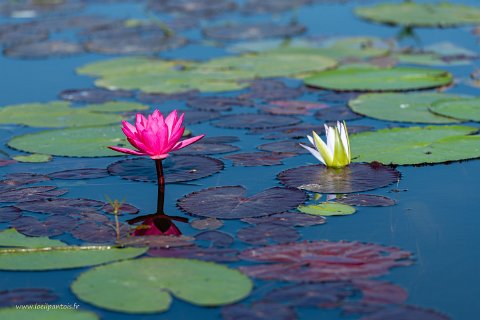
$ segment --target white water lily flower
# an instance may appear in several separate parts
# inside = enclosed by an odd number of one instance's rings
[[[320,161],[328,167],[333,167],[338,168],[346,166],[351,163],[351,154],[347,128],[345,122],[342,123],[338,122],[336,127],[330,127],[325,124],[325,131],[327,140],[327,144],[321,139],[315,131],[312,131],[313,137],[307,136],[309,141],[314,147],[314,148],[301,144],[300,145],[306,149]]]

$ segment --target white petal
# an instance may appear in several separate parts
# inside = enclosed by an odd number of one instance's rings
[[[301,146],[306,149],[315,157],[325,165],[327,165],[326,164],[323,158],[320,153],[316,150],[308,146],[304,145],[300,143],[300,147]]]

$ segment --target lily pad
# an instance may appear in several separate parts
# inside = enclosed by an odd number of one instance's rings
[[[396,201],[388,197],[370,194],[349,194],[345,195],[340,195],[334,200],[337,202],[353,206],[379,206],[381,207],[392,206],[396,204]]]
[[[50,214],[58,214],[62,215],[79,214],[86,212],[96,211],[103,207],[106,203],[99,201],[90,199],[74,198],[71,199],[67,198],[52,198],[50,199],[44,199],[40,200],[17,203],[16,206],[22,210],[27,211],[43,213]]]
[[[201,306],[216,306],[234,303],[246,297],[252,289],[252,283],[249,278],[238,271],[218,264],[196,260],[165,258],[145,258],[129,261],[124,261],[103,266],[92,269],[80,275],[71,287],[74,294],[80,299],[101,308],[120,312],[133,313],[146,313],[163,312],[168,310],[172,301],[171,295],[190,303]]]
[[[13,206],[3,206],[5,207],[0,207],[0,223],[7,222],[14,220],[20,217],[21,215],[21,210]]]
[[[280,139],[291,138],[295,139],[304,138],[308,135],[311,135],[311,131],[315,131],[319,134],[324,134],[324,127],[322,124],[318,124],[300,123],[302,124],[285,126],[280,127],[263,129],[254,129],[250,130],[250,134],[263,134],[263,139]],[[356,132],[362,132],[367,131],[373,129],[372,127],[360,125],[352,125],[348,126],[349,135]]]
[[[297,209],[302,212],[307,214],[325,216],[349,215],[353,214],[357,211],[354,207],[347,205],[338,203],[328,202],[318,204],[314,205],[300,206]]]
[[[300,120],[296,118],[288,116],[269,115],[259,114],[236,114],[234,115],[228,115],[224,116],[213,124],[219,127],[242,129],[253,129],[272,128],[296,124],[300,122]]]
[[[177,155],[181,154],[198,155],[205,155],[220,154],[234,152],[240,150],[240,148],[232,145],[216,143],[203,143],[203,138],[202,141],[198,143],[193,144],[186,148],[175,151],[172,153]]]
[[[194,97],[187,100],[187,105],[194,108],[199,110],[212,111],[230,111],[234,107],[251,107],[253,103],[249,100],[243,99],[236,97],[214,96],[197,96],[199,97]]]
[[[101,319],[94,313],[89,311],[84,311],[65,309],[49,309],[47,312],[47,306],[39,304],[40,309],[19,309],[15,307],[8,308],[4,308],[0,309],[0,316],[2,320],[17,320],[21,319],[38,320],[97,320]]]
[[[11,223],[12,227],[14,228],[24,235],[36,237],[41,236],[49,237],[54,236],[60,235],[66,232],[71,230],[75,227],[76,221],[72,218],[68,216],[60,215],[51,215],[42,220],[29,216],[24,216],[19,218],[15,220]]]
[[[194,246],[190,247],[180,248],[175,248],[153,249],[149,250],[148,255],[156,257],[177,258],[184,258],[215,262],[234,262],[239,260],[237,256],[239,252],[235,249],[225,248],[217,248],[213,247],[209,248],[202,248]]]
[[[276,224],[290,226],[310,226],[322,224],[326,223],[326,219],[320,216],[307,215],[293,212],[287,212],[283,213],[275,214],[268,216],[253,218],[245,218],[241,221],[251,224]]]
[[[317,73],[309,77],[304,80],[307,85],[318,88],[343,91],[402,91],[424,89],[434,88],[447,85],[451,83],[453,78],[451,74],[442,70],[407,67],[377,68],[379,67],[346,67],[340,69],[330,70]]]
[[[480,136],[476,135],[469,135],[477,132],[479,128],[464,126],[428,126],[424,127],[417,127],[384,129],[373,132],[367,132],[349,136],[352,149],[352,157],[357,161],[378,161],[385,164],[391,164],[406,165],[428,163],[437,163],[470,159],[476,158],[480,157]]]
[[[411,253],[394,247],[388,247],[376,244],[344,241],[334,242],[323,241],[283,244],[244,250],[239,258],[251,261],[263,262],[266,264],[239,267],[246,275],[265,280],[270,280],[300,282],[314,282],[348,280],[378,276],[388,273],[389,269],[399,266],[408,266],[413,262]]]
[[[42,304],[54,301],[59,298],[52,290],[41,288],[18,288],[14,289],[0,291],[0,306],[3,307],[21,305]]]
[[[54,270],[78,268],[106,263],[114,261],[133,258],[146,252],[146,248],[124,248],[122,249],[110,247],[76,247],[64,246],[44,250],[41,248],[37,249],[8,249],[0,250],[0,270],[25,271],[35,271]]]
[[[283,164],[282,160],[291,157],[295,156],[297,154],[287,153],[283,153],[261,152],[254,152],[250,153],[239,153],[231,155],[225,156],[222,158],[232,160],[235,166],[268,166],[279,165]]]
[[[441,116],[453,118],[463,121],[473,121],[480,122],[480,98],[474,98],[470,99],[462,99],[451,101],[438,101],[434,102],[432,106],[430,106],[429,110]]]
[[[215,218],[206,218],[204,219],[196,219],[191,222],[190,225],[192,228],[200,230],[212,230],[220,228],[225,224],[220,220]],[[1,213],[1,208],[0,211]]]
[[[191,193],[183,198],[178,200],[177,205],[182,210],[194,215],[209,217],[214,217],[224,219],[238,219],[250,217],[259,217],[287,211],[294,208],[305,201],[306,197],[304,192],[296,189],[276,187],[265,190],[255,195],[248,197],[246,195],[246,189],[240,186],[224,186],[222,187],[214,187]]]
[[[284,141],[272,142],[268,143],[257,146],[257,149],[264,151],[274,152],[279,153],[286,153],[305,154],[309,152],[306,149],[302,148],[297,141],[287,140],[282,140]]]
[[[51,173],[48,175],[50,178],[57,179],[71,180],[84,179],[94,179],[108,177],[109,175],[107,169],[95,168],[84,168],[80,169],[77,169],[60,171]]]
[[[396,182],[400,179],[400,173],[393,168],[376,163],[372,164],[361,164],[353,163],[346,167],[338,169],[331,168],[321,165],[317,165],[303,166],[286,170],[276,176],[285,186],[294,187],[314,192],[323,193],[350,193],[370,190],[383,187]]]
[[[429,27],[449,27],[468,24],[478,24],[480,17],[480,9],[477,7],[445,2],[431,3],[418,3],[411,1],[398,3],[382,3],[369,7],[360,7],[355,9],[355,13],[361,17],[373,21],[387,24],[408,26]]]
[[[268,320],[272,319],[281,320],[294,320],[298,319],[297,315],[293,309],[284,305],[278,303],[270,302],[265,302],[261,301],[263,302],[258,302],[251,305],[236,304],[222,308],[222,318],[225,320],[236,320],[240,319],[257,320]]]
[[[203,32],[207,37],[218,40],[244,40],[279,37],[288,37],[303,33],[306,30],[304,26],[297,24],[282,25],[271,23],[254,23],[250,24],[242,23],[244,24],[232,25],[222,25],[205,28]]]
[[[82,223],[74,228],[71,232],[72,236],[80,240],[84,241],[88,243],[109,244],[115,243],[116,239],[116,228],[114,222],[107,221],[103,222],[90,221]],[[130,228],[126,225],[120,222],[119,229],[119,234],[120,238],[126,237],[130,233]]]
[[[261,110],[267,113],[279,115],[307,115],[313,113],[314,110],[328,108],[328,106],[322,103],[317,103],[309,101],[298,101],[292,100],[294,101],[270,101],[268,105],[264,106],[260,106]]]
[[[57,247],[66,246],[66,244],[60,240],[50,239],[47,237],[29,237],[24,235],[20,233],[14,229],[8,229],[0,232],[0,247],[15,247],[32,248],[53,247]]]
[[[350,109],[344,106],[332,106],[322,110],[320,110],[315,113],[315,118],[322,121],[336,121],[355,120],[363,117],[357,113],[352,112]]]
[[[232,236],[226,233],[220,231],[214,230],[209,230],[211,231],[206,231],[199,233],[195,237],[196,241],[200,247],[205,247],[226,248],[231,246],[235,242]]]
[[[393,320],[412,319],[435,320],[450,320],[451,318],[434,310],[429,309],[425,309],[414,306],[406,305],[399,305],[397,306],[393,306],[389,308],[384,308],[379,311],[361,318],[361,320],[382,320],[386,319]]]
[[[283,225],[279,224],[271,224],[261,223],[256,225],[240,229],[237,233],[237,238],[242,241],[249,244],[258,245],[266,245],[274,243],[285,243],[294,242],[300,238],[300,235],[296,229],[290,226]]]
[[[0,202],[18,202],[18,203],[31,201],[44,200],[60,196],[68,192],[68,190],[64,189],[58,189],[54,186],[34,186],[32,187],[16,188],[3,191],[0,195]]]
[[[43,174],[29,173],[17,172],[19,173],[12,173],[5,175],[5,179],[0,181],[0,186],[18,186],[40,182],[51,180],[48,176]]]
[[[64,100],[77,102],[92,103],[101,103],[106,102],[117,99],[125,98],[129,98],[133,96],[133,92],[122,90],[110,90],[99,88],[89,88],[85,89],[75,89],[65,90],[59,93],[59,97]]]
[[[190,181],[206,177],[219,172],[223,169],[224,165],[220,160],[205,156],[193,155],[171,155],[163,161],[163,166],[166,183],[172,183]],[[135,158],[118,161],[108,166],[108,170],[110,174],[119,176],[124,179],[136,181],[149,182],[157,183],[157,178],[154,161],[148,158]]]
[[[248,93],[241,94],[239,97],[243,99],[257,99],[265,101],[294,99],[302,95],[304,90],[303,86],[297,87],[292,87],[288,86],[282,81],[277,80],[273,79],[254,79],[256,80],[249,81],[250,85]]]
[[[216,0],[165,0],[160,2],[156,1],[148,1],[148,8],[159,13],[169,12],[188,15],[190,19],[197,16],[206,18],[218,15],[227,11],[233,11],[236,7],[236,3],[232,1],[223,1],[219,2]]]
[[[144,236],[134,236],[128,237],[121,239],[118,242],[119,245],[125,245],[129,246],[142,247],[147,246],[150,248],[169,248],[184,247],[188,247],[193,245],[194,238],[186,236],[160,235],[153,236],[149,235]]]
[[[4,55],[11,58],[28,59],[42,59],[55,57],[55,58],[81,54],[84,53],[84,49],[82,45],[72,42],[53,40],[49,40],[51,41],[36,42],[17,45],[8,47],[4,49]]]
[[[39,154],[30,154],[32,155],[18,156],[14,156],[13,159],[19,162],[30,163],[41,163],[48,162],[52,160],[52,156],[51,155]]]
[[[460,122],[452,117],[437,115],[429,111],[433,104],[438,101],[449,100],[457,100],[461,98],[455,95],[440,93],[372,93],[370,94],[364,94],[359,96],[354,100],[349,101],[349,106],[355,112],[370,117],[382,120],[403,122],[426,123],[451,123]]]

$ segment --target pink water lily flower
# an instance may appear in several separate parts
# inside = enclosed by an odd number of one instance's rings
[[[137,150],[113,146],[108,147],[111,149],[120,152],[135,155],[148,155],[151,159],[158,160],[164,159],[168,156],[169,152],[175,151],[183,148],[201,139],[205,135],[201,135],[180,141],[185,129],[182,125],[184,116],[183,112],[178,118],[177,110],[173,110],[165,119],[158,109],[146,118],[141,114],[137,112],[135,127],[126,121],[122,121],[123,126],[122,130],[126,136],[131,145],[137,149]]]

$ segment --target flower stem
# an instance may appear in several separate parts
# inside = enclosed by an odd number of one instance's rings
[[[157,209],[156,214],[164,214],[164,207],[165,185],[165,180],[163,172],[162,160],[160,159],[156,159],[155,161],[157,176],[158,183],[157,204]]]

